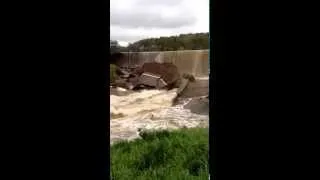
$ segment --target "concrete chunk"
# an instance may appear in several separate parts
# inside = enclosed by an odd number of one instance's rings
[[[152,62],[150,63],[144,63],[142,67],[135,72],[138,72],[136,73],[141,75],[140,82],[140,83],[158,88],[162,88],[169,87],[173,84],[177,82],[176,81],[180,79],[180,76],[178,70],[176,66],[170,63],[158,63]]]

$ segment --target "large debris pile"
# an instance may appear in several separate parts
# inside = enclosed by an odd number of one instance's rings
[[[119,68],[117,72],[120,78],[116,81],[115,86],[122,87],[129,89],[147,88],[168,89],[174,88],[179,86],[181,80],[180,75],[178,69],[174,64],[170,63],[157,63],[153,62],[151,63],[145,63],[140,67],[136,69],[132,72],[127,71]]]

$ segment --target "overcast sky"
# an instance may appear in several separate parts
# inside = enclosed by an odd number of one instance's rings
[[[186,33],[209,32],[209,0],[110,0],[110,35],[111,40],[118,40],[121,45],[127,45],[128,42],[134,42],[146,38],[176,35]]]

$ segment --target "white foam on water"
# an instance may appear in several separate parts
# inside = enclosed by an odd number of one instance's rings
[[[117,87],[116,90],[119,91],[123,92],[127,91],[125,88]]]
[[[117,114],[121,114],[125,116],[129,116],[136,115],[142,112],[149,111],[151,111],[159,109],[166,107],[170,107],[172,104],[173,100],[177,95],[177,91],[178,90],[174,89],[170,91],[160,90],[144,90],[140,92],[135,92],[126,96],[121,96],[111,95],[110,98],[110,113],[115,115]]]
[[[182,107],[192,99],[186,99],[178,105],[172,106],[173,101],[177,95],[177,88],[169,91],[163,90],[144,90],[140,92],[135,92],[126,96],[120,96],[110,95],[110,109],[111,117],[110,128],[111,142],[118,140],[129,140],[139,138],[138,131],[140,129],[152,130],[165,129],[175,129],[184,127],[188,128],[200,126],[207,126],[209,118],[207,115],[200,115],[191,113],[189,109],[185,109]]]

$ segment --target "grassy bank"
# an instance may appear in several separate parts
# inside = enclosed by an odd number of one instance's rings
[[[122,142],[114,144],[111,148],[111,173],[114,180],[128,180],[132,179],[143,180],[208,180],[208,129],[195,128],[193,129],[183,129],[170,132],[166,131],[152,132],[142,134],[143,139],[139,139],[132,142]]]

